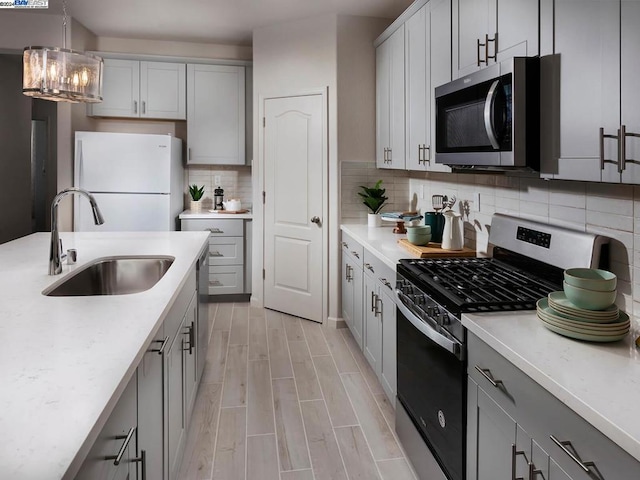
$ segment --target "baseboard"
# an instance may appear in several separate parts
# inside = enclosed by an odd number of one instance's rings
[[[346,323],[342,318],[338,317],[339,318],[333,317],[328,317],[326,323],[325,321],[325,326],[336,329],[347,328],[347,324]]]
[[[234,302],[239,303],[250,302],[250,294],[224,294],[220,295],[209,295],[209,303],[229,303]]]

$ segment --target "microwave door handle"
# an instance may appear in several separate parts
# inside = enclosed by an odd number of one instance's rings
[[[435,330],[420,319],[412,312],[407,307],[404,303],[399,290],[396,290],[396,296],[397,300],[396,305],[405,318],[416,328],[423,334],[444,349],[460,358],[461,355],[461,343],[451,340]]]
[[[499,149],[500,147],[499,143],[496,137],[492,122],[492,112],[495,101],[495,99],[500,82],[500,80],[495,80],[491,86],[488,93],[485,101],[484,114],[484,118],[485,128],[490,141],[494,149]]]

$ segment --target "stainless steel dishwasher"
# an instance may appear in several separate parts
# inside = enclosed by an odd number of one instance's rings
[[[198,382],[200,381],[205,365],[209,336],[209,293],[208,289],[209,281],[209,246],[207,244],[200,256],[197,266],[197,277],[198,281],[197,288],[198,302],[197,325],[196,361],[197,363],[197,376]]]

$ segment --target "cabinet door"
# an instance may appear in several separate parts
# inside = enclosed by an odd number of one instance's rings
[[[539,0],[497,0],[497,30],[498,34],[497,57],[498,62],[517,56],[537,56],[539,52]],[[493,32],[488,32],[491,38]]]
[[[404,34],[404,25],[394,32],[388,40],[390,44],[390,130],[390,154],[391,164],[387,163],[387,168],[400,169],[405,169],[405,72],[404,68],[405,58],[404,47],[405,43]]]
[[[381,313],[381,372],[380,377],[383,388],[392,405],[395,405],[395,400],[397,388],[397,357],[396,334],[396,306],[392,296],[393,292],[390,287],[385,285],[380,287],[380,296],[382,305],[380,309]]]
[[[139,102],[139,61],[125,60],[104,59],[103,84],[103,102],[91,105],[91,114],[95,116],[138,117],[140,109]]]
[[[188,428],[195,400],[197,389],[197,369],[196,358],[197,336],[197,294],[192,297],[185,317],[183,331],[184,340],[183,353],[184,374],[185,418],[185,428]]]
[[[381,326],[379,318],[376,312],[379,307],[376,303],[378,298],[377,293],[378,289],[376,279],[366,274],[364,276],[364,300],[363,304],[364,312],[364,332],[363,351],[365,356],[373,369],[379,377],[381,370],[380,360],[381,356]]]
[[[341,291],[342,295],[342,316],[345,322],[352,333],[354,329],[353,322],[353,313],[354,297],[352,275],[351,271],[353,267],[347,256],[343,252],[342,261],[342,277],[341,281],[342,285]]]
[[[75,480],[109,480],[125,478],[135,478],[135,465],[133,461],[136,451],[136,439],[135,430],[137,426],[137,379],[135,373],[126,387],[81,467]],[[131,437],[128,445],[117,466],[114,461],[129,433],[133,429],[134,433]]]
[[[168,476],[169,480],[177,479],[180,462],[183,453],[185,428],[184,413],[183,375],[184,369],[183,359],[184,337],[184,318],[166,356],[166,402],[166,410],[165,417],[167,424],[167,448]]]
[[[377,168],[386,168],[387,160],[388,156],[387,151],[390,144],[390,41],[386,40],[376,48],[376,164]]]
[[[140,65],[140,116],[147,118],[171,119],[186,120],[186,64],[142,61]]]
[[[622,0],[621,5],[621,93],[621,122],[626,128],[628,134],[640,134],[640,93],[637,80],[640,76],[640,58],[637,53],[640,41],[640,0]],[[633,160],[640,161],[640,136],[629,136],[624,139],[626,153],[625,158],[629,161]],[[623,183],[640,184],[640,164],[626,162],[622,177]]]
[[[516,422],[481,388],[469,378],[468,429],[468,460],[468,480],[493,480],[505,478],[511,478],[513,455],[512,447],[516,442]]]
[[[426,149],[430,147],[431,125],[431,97],[432,91],[430,83],[430,55],[431,51],[430,44],[431,40],[430,29],[430,4],[426,4],[406,21],[405,26],[406,47],[405,56],[406,118],[406,169],[411,170],[427,170],[428,151]]]
[[[362,269],[355,262],[351,271],[353,299],[352,322],[353,326],[352,333],[358,345],[362,348],[363,344],[364,323],[363,314],[364,309],[363,296],[363,279],[364,275]]]
[[[187,69],[187,98],[188,164],[226,164],[245,165],[245,82],[244,67],[212,65],[198,65],[188,64]]]
[[[450,167],[435,162],[436,143],[435,122],[436,113],[435,96],[435,88],[451,81],[452,77],[452,69],[451,46],[452,39],[451,10],[451,0],[433,0],[429,1],[430,12],[430,84],[428,94],[430,105],[429,127],[431,140],[427,154],[427,171],[452,172]]]
[[[164,396],[163,383],[163,368],[164,356],[168,347],[169,338],[164,336],[164,329],[160,328],[143,358],[138,368],[138,449],[146,452],[146,464],[147,478],[164,479],[164,454],[163,431],[164,421],[163,400]]]
[[[604,138],[604,157],[617,163],[605,163],[605,168],[601,171],[599,129],[604,127],[604,133],[615,135],[619,127],[620,107],[620,7],[618,0],[555,0],[555,52],[559,60],[558,80],[559,84],[559,146],[555,178],[575,180],[620,182],[617,164],[618,154],[618,141],[611,138]]]
[[[486,60],[486,51],[484,46],[478,47],[478,41],[485,44],[485,37],[494,38],[496,18],[496,0],[453,0],[453,76],[458,78],[478,70],[487,63],[479,63],[480,60]],[[494,53],[495,44],[491,41],[488,46],[489,56]],[[490,65],[495,60],[489,59]]]

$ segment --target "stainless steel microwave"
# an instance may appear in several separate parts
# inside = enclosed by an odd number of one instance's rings
[[[516,169],[539,170],[540,160],[540,107],[539,96],[540,86],[539,59],[535,57],[515,57],[456,80],[435,89],[436,113],[436,163],[449,165],[456,169],[484,169],[507,170]]]

